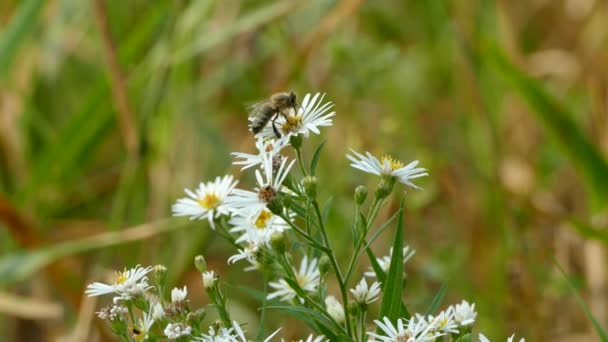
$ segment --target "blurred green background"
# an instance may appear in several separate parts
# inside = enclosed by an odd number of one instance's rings
[[[247,130],[246,105],[277,91],[326,92],[338,112],[332,127],[306,141],[305,154],[309,159],[318,143],[328,140],[319,164],[320,197],[324,201],[333,196],[329,226],[340,251],[347,252],[351,242],[343,237],[352,219],[352,189],[361,183],[373,187],[376,180],[349,167],[344,155],[351,148],[380,155],[387,152],[404,161],[419,159],[431,175],[417,182],[426,189],[406,194],[406,242],[418,252],[406,266],[409,280],[404,294],[411,311],[423,311],[444,282],[448,287],[445,305],[466,299],[478,305],[478,328],[496,341],[515,332],[531,341],[594,341],[591,324],[555,265],[555,260],[567,271],[601,326],[608,324],[605,250],[608,194],[608,6],[600,0],[518,1],[466,0],[281,1],[141,0],[2,0],[0,8],[0,336],[16,341],[76,340],[111,340],[111,335],[94,313],[103,303],[82,297],[83,287],[110,269],[124,266],[166,264],[174,284],[188,284],[194,306],[207,302],[191,258],[202,253],[227,282],[238,279],[228,292],[234,312],[255,327],[258,303],[240,285],[263,288],[256,274],[242,275],[242,265],[225,265],[233,249],[208,231],[207,223],[168,218],[171,204],[183,194],[183,188],[225,173],[239,173],[228,154],[232,151],[253,151],[253,139]],[[307,333],[300,324],[277,313],[272,321],[285,326],[284,337]],[[379,255],[387,254],[391,232],[373,246]],[[386,219],[399,206],[395,198],[382,213]],[[240,184],[250,184],[251,174],[245,174]]]

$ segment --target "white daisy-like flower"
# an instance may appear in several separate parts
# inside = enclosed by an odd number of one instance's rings
[[[279,140],[288,142],[291,135],[302,135],[307,138],[310,133],[320,134],[319,127],[332,126],[332,117],[336,115],[335,111],[328,112],[334,107],[332,102],[322,102],[326,94],[317,93],[313,95],[307,93],[303,99],[300,106],[295,112],[292,110],[286,115],[279,115],[275,124],[282,136]],[[255,136],[269,138],[276,137],[271,124],[268,124],[261,132]]]
[[[386,273],[390,268],[390,263],[392,258],[393,250],[391,247],[389,256],[385,256],[376,259],[381,269]],[[412,249],[408,246],[403,247],[403,262],[404,264],[408,261],[414,256],[416,251]],[[365,276],[370,277],[376,277],[376,273],[370,265],[370,271],[364,273]]]
[[[133,329],[133,333],[136,341],[143,341],[148,339],[149,337],[148,332],[149,334],[150,329],[154,323],[154,320],[153,315],[145,312],[143,314],[143,321],[140,317],[137,329]]]
[[[184,286],[183,289],[175,288],[172,290],[171,295],[172,303],[175,303],[183,301],[186,299],[188,291],[186,286]]]
[[[235,152],[231,153],[237,160],[232,163],[235,165],[243,165],[242,170],[243,170],[262,164],[264,159],[268,154],[273,157],[278,156],[280,151],[287,145],[287,141],[283,139],[277,139],[258,137],[255,145],[258,151],[258,154],[251,154],[239,152]]]
[[[188,336],[191,334],[192,328],[189,326],[183,323],[169,323],[164,330],[165,337],[166,336],[170,339],[177,339],[183,336]]]
[[[257,260],[259,256],[260,250],[262,248],[262,244],[255,240],[255,236],[252,232],[247,234],[251,234],[246,246],[242,249],[238,249],[238,253],[228,258],[228,264],[233,264],[241,260],[247,260],[252,266],[245,268],[245,271],[254,270],[258,269],[259,264]]]
[[[454,321],[453,316],[453,311],[449,309],[445,311],[441,311],[438,315],[434,316],[429,315],[427,319],[428,324],[432,327],[431,331],[434,331],[446,334],[456,334],[459,332],[457,328],[458,328],[458,324]]]
[[[290,227],[288,223],[280,217],[272,213],[267,209],[263,209],[259,211],[251,211],[245,214],[242,210],[240,214],[233,216],[228,223],[234,227],[230,229],[230,232],[243,234],[236,240],[236,243],[240,243],[245,241],[250,242],[257,242],[261,244],[268,244],[272,234],[290,229]],[[292,216],[295,214],[290,214],[288,216]]]
[[[325,303],[327,310],[329,314],[337,323],[341,323],[345,321],[345,316],[344,309],[342,305],[334,296],[330,295],[325,298]]]
[[[207,271],[202,273],[202,277],[203,285],[205,289],[210,289],[214,287],[217,281],[217,276],[214,271]]]
[[[292,160],[288,165],[287,158],[283,158],[278,167],[273,167],[273,160],[272,156],[268,154],[264,154],[261,170],[257,169],[255,173],[257,182],[257,186],[254,191],[250,191],[239,189],[234,189],[232,193],[225,201],[233,208],[235,212],[245,210],[249,212],[259,212],[264,209],[268,203],[275,199],[280,190],[282,184],[296,160]]]
[[[147,275],[152,269],[152,267],[148,267],[144,268],[138,265],[134,268],[116,273],[116,277],[113,284],[106,284],[98,282],[88,285],[85,293],[89,296],[98,296],[113,293],[119,295],[113,298],[115,303],[119,300],[129,300],[138,295],[142,295],[149,287]]]
[[[453,311],[454,319],[460,326],[464,326],[472,324],[476,321],[477,313],[475,310],[475,304],[469,304],[465,299],[459,304],[454,305],[449,308]]]
[[[368,335],[374,338],[374,340],[385,342],[424,342],[435,341],[436,338],[443,335],[442,333],[434,333],[430,332],[431,326],[428,325],[425,320],[417,320],[413,318],[409,320],[401,319],[397,319],[396,326],[385,316],[382,321],[374,320],[374,322],[385,335],[380,335],[373,332],[367,332]]]
[[[355,301],[360,304],[369,304],[377,300],[380,292],[380,282],[374,282],[369,288],[365,277],[363,277],[360,282],[356,285],[355,289],[349,289]]]
[[[296,275],[296,280],[300,288],[304,291],[312,293],[316,292],[320,281],[320,272],[318,268],[318,260],[314,258],[308,264],[308,257],[304,256],[301,262],[299,271],[293,270]],[[268,295],[267,299],[279,298],[283,301],[292,301],[297,295],[296,291],[283,279],[279,279],[279,282],[270,282],[269,285],[276,290]],[[300,302],[304,304],[304,299],[299,298]]]
[[[245,336],[244,332],[236,320],[232,322],[232,327],[227,328],[225,327],[221,327],[216,331],[213,327],[209,327],[209,333],[205,334],[201,337],[195,338],[195,341],[212,342],[249,342]],[[268,342],[282,329],[278,329],[267,337],[263,342]]]
[[[228,195],[231,193],[238,182],[233,180],[233,175],[228,175],[221,178],[217,177],[214,181],[205,183],[200,183],[198,188],[194,192],[188,189],[183,190],[190,197],[178,199],[172,207],[173,216],[189,216],[191,220],[198,219],[207,219],[212,229],[215,229],[214,219],[218,218],[223,215],[228,215],[230,212],[230,207],[226,205],[225,201]]]
[[[352,162],[351,166],[365,172],[380,176],[387,176],[397,180],[402,183],[416,189],[421,189],[421,188],[412,183],[411,180],[428,175],[425,168],[415,168],[420,162],[416,160],[406,165],[390,156],[386,155],[379,160],[368,152],[367,151],[365,156],[351,149],[353,156],[347,154],[346,157]]]

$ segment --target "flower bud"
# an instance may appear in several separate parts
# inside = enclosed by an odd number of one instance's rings
[[[167,268],[163,265],[159,264],[154,267],[154,273],[155,279],[158,285],[160,286],[164,286],[166,280],[167,272]]]
[[[281,215],[283,212],[283,206],[282,202],[279,198],[275,198],[267,204],[267,208],[274,214],[277,215]]]
[[[195,267],[196,267],[198,271],[202,273],[206,271],[206,262],[203,256],[201,255],[197,255],[194,260]]]
[[[355,196],[354,194],[355,203],[359,206],[363,204],[367,197],[368,192],[367,187],[363,186],[365,185],[359,185],[355,190]]]
[[[306,194],[308,198],[316,198],[317,178],[314,176],[307,176],[302,179],[302,184],[304,188]]]
[[[203,285],[206,290],[209,290],[215,287],[217,281],[217,277],[214,271],[207,271],[202,273],[202,275]]]
[[[280,254],[281,254],[285,253],[286,247],[286,243],[284,234],[281,232],[276,232],[271,235],[270,240],[270,244],[275,251]]]
[[[299,135],[291,135],[290,139],[289,140],[290,144],[294,149],[299,150],[302,145],[302,136],[298,134]]]
[[[319,270],[321,275],[325,275],[328,271],[331,265],[329,257],[326,255],[322,255],[319,261]]]

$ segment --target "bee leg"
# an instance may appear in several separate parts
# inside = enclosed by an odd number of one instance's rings
[[[272,125],[273,131],[275,134],[277,138],[281,138],[281,135],[278,130],[276,126],[276,119],[277,119],[279,115],[278,111],[274,116],[273,120],[272,121]]]

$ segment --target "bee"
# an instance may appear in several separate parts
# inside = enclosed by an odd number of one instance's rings
[[[290,109],[296,110],[297,105],[296,96],[293,92],[280,92],[272,95],[267,99],[251,106],[250,116],[251,124],[251,131],[255,134],[261,132],[264,127],[271,121],[273,130],[277,138],[282,137],[276,126],[276,119],[281,115],[286,118],[286,111]]]

